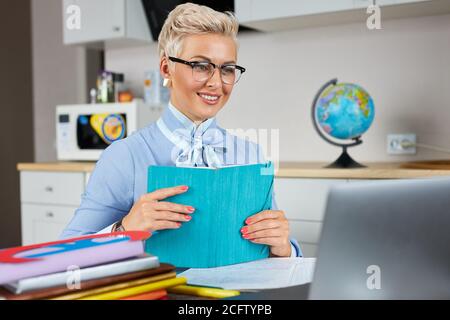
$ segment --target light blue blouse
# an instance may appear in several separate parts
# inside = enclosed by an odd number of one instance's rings
[[[218,126],[215,118],[208,119],[199,125],[195,124],[170,103],[168,104],[159,120],[138,131],[126,138],[115,142],[105,149],[91,174],[86,190],[82,195],[80,207],[76,211],[74,216],[63,232],[60,238],[66,238],[95,233],[110,232],[112,225],[128,214],[134,203],[147,191],[147,170],[150,165],[173,166],[212,166],[217,167],[265,162],[262,152],[258,144],[249,141],[230,134],[224,129]],[[302,255],[299,244],[295,239],[291,239],[293,257]],[[277,207],[274,193],[272,207],[275,211]]]

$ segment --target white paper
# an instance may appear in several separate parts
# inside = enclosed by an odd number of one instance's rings
[[[188,279],[188,284],[202,286],[219,287],[225,289],[233,289],[238,290],[253,289],[257,290],[262,289],[269,289],[286,287],[304,284],[312,281],[316,258],[268,258],[251,262],[215,268],[192,268],[178,275]]]

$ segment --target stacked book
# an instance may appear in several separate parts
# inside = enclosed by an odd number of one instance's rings
[[[0,250],[0,299],[15,300],[49,299],[54,300],[144,300],[167,299],[167,292],[169,288],[186,284],[186,278],[176,277],[175,266],[168,264],[160,263],[157,256],[146,254],[144,250],[144,241],[151,235],[147,232],[131,231],[97,235],[92,235],[59,241]]]

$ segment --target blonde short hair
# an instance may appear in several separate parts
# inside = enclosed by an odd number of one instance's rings
[[[192,35],[214,33],[232,37],[235,42],[237,48],[237,34],[239,25],[237,20],[232,12],[218,12],[206,6],[189,3],[179,5],[170,12],[163,26],[158,39],[158,48],[160,59],[165,55],[170,56],[177,56],[181,53],[183,41],[186,36]]]

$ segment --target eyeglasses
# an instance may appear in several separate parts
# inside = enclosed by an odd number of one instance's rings
[[[221,81],[225,84],[233,85],[238,82],[241,76],[246,70],[245,68],[234,64],[217,65],[211,62],[205,61],[188,61],[181,59],[175,57],[169,56],[169,60],[175,62],[184,64],[190,66],[192,69],[193,80],[200,82],[205,82],[209,80],[213,75],[216,68],[220,69]]]

